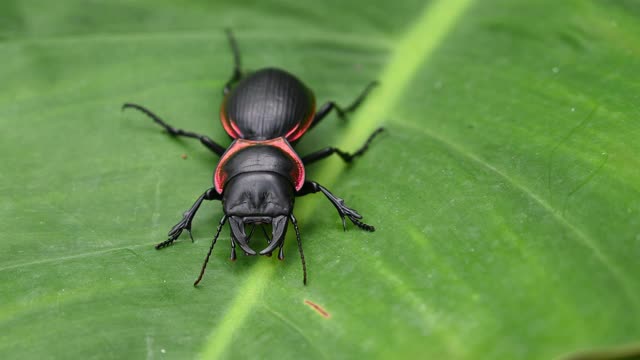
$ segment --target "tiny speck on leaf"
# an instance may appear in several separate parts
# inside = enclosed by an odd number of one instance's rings
[[[322,316],[325,318],[330,318],[331,316],[326,310],[319,305],[309,300],[304,300],[305,305],[306,304],[317,312]]]
[[[181,157],[183,159],[187,159],[188,155],[187,157],[187,154],[182,154]]]

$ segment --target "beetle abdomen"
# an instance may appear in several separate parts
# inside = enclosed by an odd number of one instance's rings
[[[224,127],[232,138],[241,138],[255,140],[264,140],[279,137],[286,137],[291,140],[290,135],[302,128],[306,129],[312,120],[315,110],[315,99],[311,91],[298,79],[285,71],[273,68],[266,68],[258,71],[244,78],[230,93],[223,104],[221,114]]]

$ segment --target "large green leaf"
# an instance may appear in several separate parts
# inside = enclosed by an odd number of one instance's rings
[[[640,84],[640,4],[630,0],[514,1],[510,0],[354,1],[299,2],[295,1],[68,1],[4,0],[0,6],[0,110],[2,169],[0,176],[0,255],[0,353],[3,358],[191,358],[195,357],[342,358],[550,358],[578,351],[634,344],[640,332],[640,262]],[[349,168],[336,159],[308,168],[309,176],[328,187],[377,226],[377,232],[343,231],[334,209],[320,194],[300,199],[296,204],[310,276],[305,288],[294,240],[289,233],[286,262],[260,257],[228,262],[228,229],[223,232],[200,288],[192,287],[222,212],[219,203],[205,204],[194,224],[194,245],[186,238],[162,252],[152,248],[202,191],[210,186],[216,158],[195,141],[170,139],[145,116],[118,110],[125,100],[145,104],[175,125],[229,143],[217,119],[222,87],[233,66],[222,27],[234,28],[248,69],[277,65],[298,75],[315,90],[319,100],[346,104],[373,78],[382,84],[345,126],[332,116],[299,143],[302,154],[331,144],[352,151],[381,123],[388,128],[366,155]],[[328,313],[324,316],[309,303],[320,305]]]

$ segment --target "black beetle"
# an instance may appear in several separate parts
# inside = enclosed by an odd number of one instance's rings
[[[203,200],[221,200],[224,212],[198,278],[193,285],[198,284],[202,278],[211,253],[224,224],[228,219],[231,230],[231,261],[236,259],[236,243],[248,256],[257,254],[248,244],[256,224],[272,224],[272,235],[270,239],[263,227],[269,245],[258,254],[269,256],[279,246],[278,259],[284,259],[283,244],[289,221],[294,225],[303,269],[303,284],[307,281],[306,266],[297,221],[293,214],[294,198],[312,193],[322,192],[336,208],[346,229],[345,217],[361,229],[374,232],[374,227],[359,220],[363,218],[357,211],[345,205],[343,199],[337,197],[320,184],[305,179],[305,166],[329,156],[335,153],[348,163],[365,152],[373,138],[384,129],[378,128],[372,133],[362,147],[352,154],[333,147],[328,147],[303,157],[298,156],[291,144],[295,144],[307,131],[315,126],[334,109],[341,119],[358,107],[377,82],[371,82],[349,107],[342,108],[333,102],[327,102],[316,112],[314,94],[296,77],[283,70],[272,68],[265,68],[243,77],[238,46],[231,32],[226,31],[234,57],[234,73],[223,89],[224,98],[220,113],[222,125],[233,141],[227,149],[205,136],[172,127],[148,109],[137,104],[125,103],[122,108],[132,108],[143,112],[161,126],[171,135],[199,139],[203,145],[221,157],[214,173],[214,187],[206,190],[168,233],[168,239],[156,245],[158,250],[172,244],[185,229],[191,234],[192,221]],[[248,235],[244,227],[252,226]]]

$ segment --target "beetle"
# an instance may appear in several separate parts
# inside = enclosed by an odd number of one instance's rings
[[[231,237],[231,260],[236,260],[236,245],[247,255],[270,255],[278,248],[278,259],[284,259],[283,244],[289,221],[293,224],[302,264],[303,284],[307,284],[307,271],[298,224],[293,212],[295,198],[320,192],[333,204],[342,220],[343,229],[346,229],[345,217],[360,229],[373,232],[376,228],[361,221],[362,216],[323,186],[305,178],[305,166],[335,154],[348,163],[365,153],[372,141],[384,128],[377,128],[357,151],[349,153],[334,147],[328,147],[302,157],[297,154],[293,147],[307,131],[318,125],[333,109],[342,120],[362,103],[377,82],[371,82],[349,106],[342,108],[332,101],[327,102],[316,111],[315,97],[312,91],[294,75],[277,68],[265,68],[249,74],[243,74],[238,46],[231,31],[227,29],[226,34],[233,54],[234,64],[233,74],[224,86],[220,117],[223,128],[233,141],[227,149],[207,136],[173,127],[144,106],[126,102],[121,109],[134,109],[144,113],[171,135],[197,139],[206,147],[220,157],[213,176],[213,187],[206,190],[184,214],[182,219],[168,232],[168,239],[156,245],[157,250],[171,245],[186,230],[193,241],[191,234],[192,221],[203,201],[218,200],[222,202],[224,214],[220,220],[213,240],[194,286],[201,281],[215,244],[225,223],[229,221]],[[258,253],[248,245],[256,225],[260,225],[268,242],[266,247]],[[270,238],[264,228],[270,224],[272,229]]]

